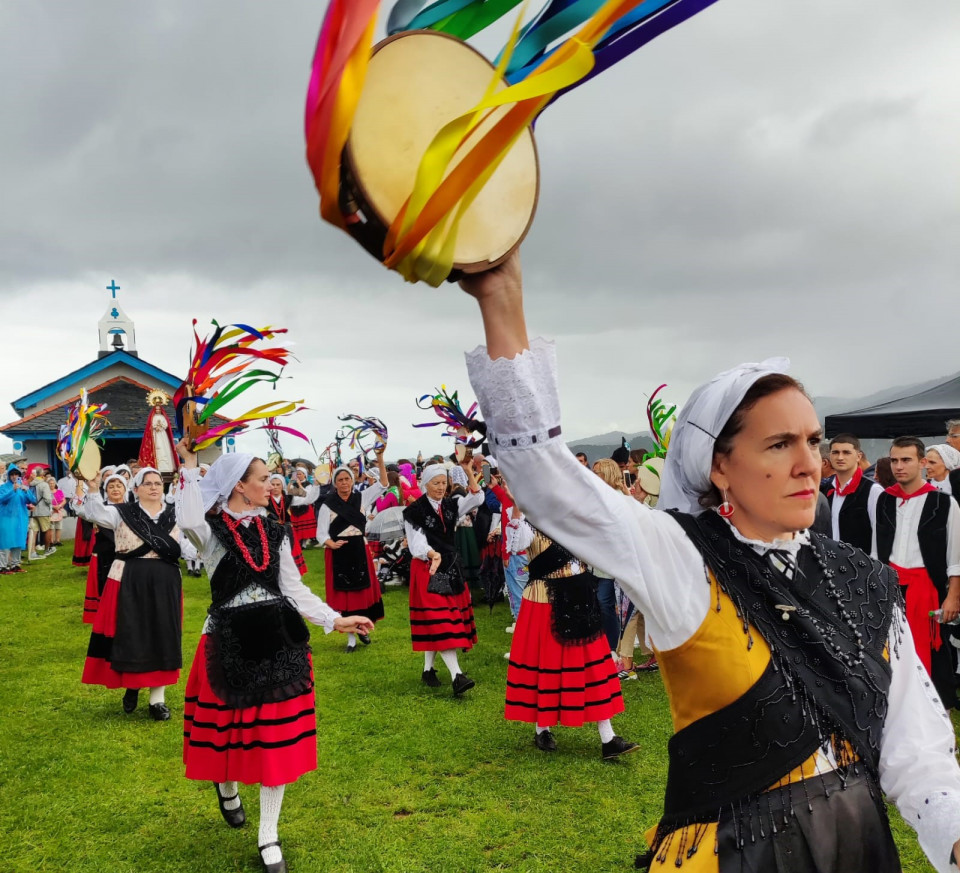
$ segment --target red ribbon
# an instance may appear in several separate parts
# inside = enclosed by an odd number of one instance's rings
[[[901,506],[905,504],[908,500],[927,493],[934,492],[937,490],[931,483],[925,482],[921,487],[912,493],[908,493],[903,490],[902,486],[898,483],[885,489],[887,493],[901,500]]]

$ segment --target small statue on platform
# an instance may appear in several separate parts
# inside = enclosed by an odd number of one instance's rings
[[[140,466],[149,466],[159,470],[166,482],[171,478],[180,465],[175,446],[175,441],[170,423],[163,408],[170,401],[170,397],[164,391],[157,389],[147,393],[147,402],[151,409],[147,419],[139,454]]]

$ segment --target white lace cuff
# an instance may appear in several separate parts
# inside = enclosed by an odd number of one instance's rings
[[[921,847],[935,868],[940,873],[947,873],[958,868],[950,864],[949,859],[955,841],[960,838],[960,799],[955,792],[938,790],[926,797],[915,820],[909,823],[916,829]]]
[[[468,373],[487,427],[487,438],[494,454],[537,447],[559,439],[561,435],[559,399],[557,385],[555,343],[538,338],[531,341],[531,348],[512,359],[500,358],[492,361],[483,345],[466,354]]]

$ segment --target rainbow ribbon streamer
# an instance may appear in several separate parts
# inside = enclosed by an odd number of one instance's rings
[[[444,125],[424,154],[411,195],[392,221],[384,244],[383,263],[410,281],[422,280],[437,287],[450,274],[459,221],[517,139],[554,99],[599,74],[655,38],[707,8],[717,0],[549,0],[526,26],[521,26],[528,1],[524,4],[506,45],[496,59],[496,72],[482,100],[468,112]],[[320,197],[322,218],[339,227],[346,227],[338,203],[341,156],[363,87],[379,5],[378,0],[331,0],[315,50],[305,110],[307,157]],[[388,19],[390,34],[421,28],[437,30],[467,40],[520,5],[521,0],[440,0],[427,6],[419,0],[397,0]],[[473,136],[480,124],[499,108],[509,107],[483,137]],[[454,156],[462,154],[462,160],[447,174]],[[502,77],[510,86],[497,92]]]
[[[339,420],[345,422],[347,426],[341,429],[342,438],[350,438],[349,447],[353,449],[359,447],[366,454],[367,449],[363,446],[362,439],[371,434],[374,438],[374,452],[381,450],[386,446],[388,438],[388,430],[386,426],[378,417],[364,417],[352,414],[338,416]],[[350,426],[350,422],[356,423]]]
[[[184,408],[191,402],[196,404],[195,422],[198,427],[192,433],[195,451],[200,451],[229,436],[234,436],[247,430],[253,423],[278,418],[300,410],[302,401],[273,401],[253,408],[237,417],[218,423],[212,422],[212,416],[220,414],[223,407],[256,384],[277,384],[282,373],[253,366],[259,362],[285,367],[291,356],[288,350],[279,346],[264,347],[265,343],[288,331],[269,327],[258,329],[242,324],[219,325],[215,320],[213,335],[200,340],[194,319],[194,347],[187,377],[174,394],[173,400],[177,425],[183,435],[192,429],[185,426]],[[301,436],[298,431],[289,430],[293,434]]]
[[[457,390],[450,394],[444,384],[439,390],[435,390],[435,394],[423,394],[416,402],[418,407],[425,410],[432,409],[440,420],[432,421],[412,425],[419,428],[446,425],[444,436],[452,437],[457,442],[469,448],[480,446],[486,433],[486,425],[477,417],[478,405],[475,401],[466,412],[462,409]],[[462,429],[480,434],[479,438],[471,440],[457,432]]]
[[[658,398],[659,393],[666,387],[666,383],[659,386],[650,397],[647,404],[647,418],[650,431],[654,441],[654,449],[643,457],[643,462],[656,458],[662,458],[666,457],[673,428],[676,422],[676,404],[668,407],[665,402]]]
[[[76,472],[80,459],[87,444],[91,440],[98,444],[109,424],[107,417],[109,413],[107,404],[89,403],[87,391],[84,387],[78,400],[69,410],[67,422],[59,427],[56,454],[72,472]]]

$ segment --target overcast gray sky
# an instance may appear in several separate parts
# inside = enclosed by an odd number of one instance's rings
[[[960,6],[953,0],[908,4],[879,0],[811,0],[801,5],[757,0],[723,0],[548,109],[537,127],[542,192],[537,219],[523,251],[530,331],[558,339],[565,432],[570,438],[643,427],[645,392],[668,381],[668,398],[681,401],[695,384],[740,361],[786,353],[797,375],[817,394],[855,396],[957,370],[960,113],[958,109]],[[320,447],[333,435],[338,412],[374,413],[391,426],[394,454],[443,449],[434,431],[414,431],[414,397],[443,382],[470,395],[461,353],[482,339],[475,306],[454,287],[408,286],[317,216],[317,196],[303,156],[302,112],[309,62],[326,3],[178,0],[156,4],[36,0],[0,6],[3,198],[0,208],[0,321],[6,326],[0,375],[0,419],[14,420],[8,402],[93,359],[111,278],[136,326],[141,357],[176,374],[186,370],[191,318],[288,326],[299,358],[282,393],[312,407],[298,419]],[[266,441],[258,434],[245,445],[262,452]]]

